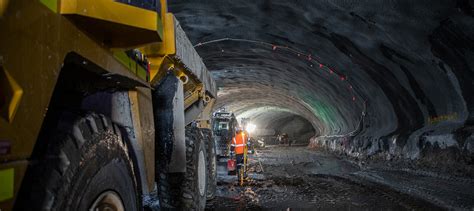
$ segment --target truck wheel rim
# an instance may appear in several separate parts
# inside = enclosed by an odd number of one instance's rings
[[[206,176],[204,153],[203,151],[200,151],[199,155],[198,168],[198,186],[201,197],[205,192],[205,186],[206,186],[205,182]]]
[[[107,191],[103,193],[98,197],[97,198],[92,205],[89,210],[94,211],[124,211],[124,208],[123,203],[120,197],[116,192],[112,191]]]
[[[214,175],[217,171],[216,158],[212,158],[212,172]]]

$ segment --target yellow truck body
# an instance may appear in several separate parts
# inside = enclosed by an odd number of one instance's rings
[[[205,126],[216,94],[215,85],[206,69],[198,70],[192,68],[201,68],[188,61],[189,57],[180,53],[182,47],[191,43],[181,44],[176,34],[183,33],[172,14],[166,11],[166,1],[160,1],[162,10],[158,12],[144,9],[109,0],[0,0],[0,156],[0,210],[10,210],[13,206],[44,121],[63,66],[69,57],[73,57],[81,68],[88,71],[94,70],[105,77],[110,77],[121,87],[128,90],[134,128],[138,145],[143,154],[146,171],[146,185],[152,190],[154,183],[154,130],[152,114],[151,97],[152,85],[158,83],[165,73],[170,71],[187,82],[184,86],[185,96],[185,109],[200,99],[206,101],[206,111],[199,116]],[[124,50],[139,49],[150,61],[149,73],[123,54]],[[197,55],[193,49],[191,55]]]

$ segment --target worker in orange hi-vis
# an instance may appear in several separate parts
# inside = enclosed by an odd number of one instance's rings
[[[231,147],[235,153],[237,166],[237,172],[239,180],[240,180],[240,170],[242,167],[244,163],[244,154],[247,149],[246,145],[247,147],[248,139],[249,137],[247,133],[241,129],[237,129],[236,133],[232,140]]]

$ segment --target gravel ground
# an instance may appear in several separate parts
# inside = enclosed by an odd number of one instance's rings
[[[371,210],[402,210],[425,209],[434,210],[449,207],[439,203],[427,202],[426,197],[417,196],[391,187],[397,181],[406,185],[410,181],[404,181],[402,177],[408,173],[387,172],[388,175],[369,174],[368,169],[362,169],[357,165],[327,153],[310,150],[305,147],[270,146],[264,149],[258,150],[256,154],[250,156],[249,172],[249,180],[242,186],[238,185],[236,177],[227,175],[226,168],[226,159],[221,159],[218,169],[219,177],[217,196],[214,200],[208,202],[207,210],[242,210],[246,209],[253,210],[312,210],[316,209]],[[427,184],[434,181],[420,179],[425,182],[413,181],[422,184]],[[462,197],[466,202],[470,200],[467,196],[460,194],[456,197]],[[383,177],[392,182],[381,182],[373,178],[385,181]],[[393,174],[400,176],[395,178],[389,177]],[[378,171],[371,169],[378,173],[387,173]]]

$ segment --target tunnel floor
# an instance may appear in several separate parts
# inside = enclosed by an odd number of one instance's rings
[[[342,159],[337,156],[320,151],[309,149],[305,146],[272,146],[258,150],[255,154],[250,156],[249,172],[249,180],[242,186],[238,185],[236,176],[227,176],[226,165],[226,158],[220,158],[218,169],[218,187],[215,199],[207,203],[207,210],[222,210],[226,209],[241,210],[278,210],[351,209],[362,209],[397,210],[457,208],[469,209],[474,207],[474,183],[469,180],[442,178],[438,176],[425,174],[421,175],[418,171],[400,170],[388,170],[374,163],[369,166],[362,166],[353,161]]]

